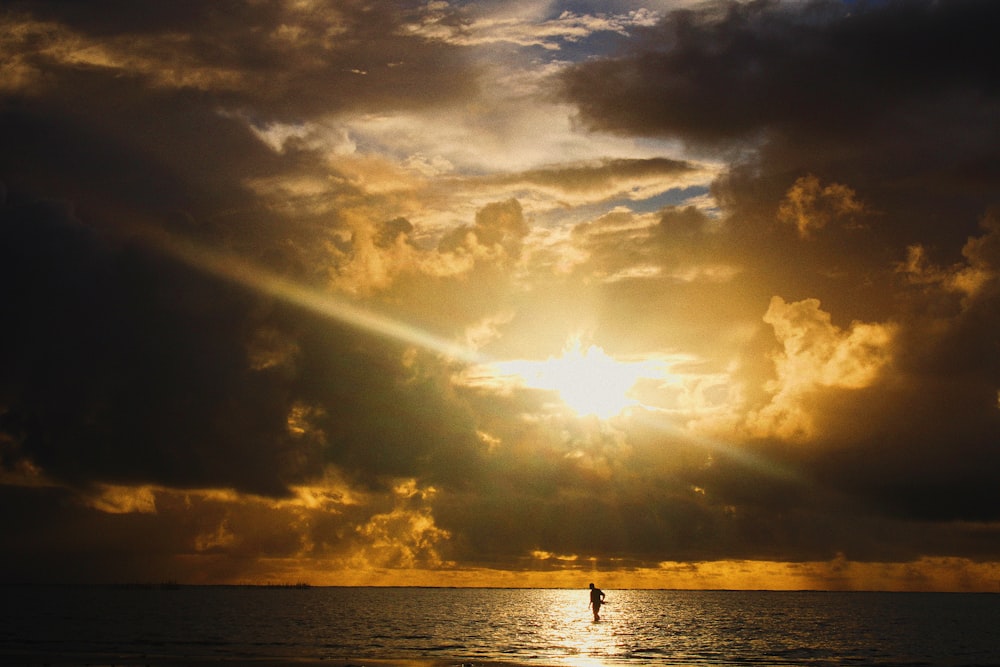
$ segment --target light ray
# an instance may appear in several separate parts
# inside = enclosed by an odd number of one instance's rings
[[[156,248],[185,263],[211,274],[363,331],[420,347],[449,359],[466,362],[472,365],[498,364],[471,348],[383,314],[363,308],[321,290],[301,284],[235,256],[213,250],[159,230],[146,227],[138,234]],[[667,434],[683,439],[771,477],[798,483],[806,482],[799,472],[771,460],[711,438],[696,436],[681,429],[641,408],[629,416]],[[554,388],[561,394],[571,392],[573,385],[584,385],[574,371],[567,376],[561,374]],[[601,370],[608,372],[615,369],[614,361],[600,350],[593,355]],[[570,361],[588,358],[587,352],[580,349],[579,340],[569,350]],[[639,375],[654,376],[664,368],[643,367]],[[601,412],[600,408],[584,402],[593,414]],[[626,387],[618,392],[624,396]],[[567,401],[571,408],[578,408]]]
[[[630,418],[641,421],[646,427],[726,458],[748,469],[754,470],[774,479],[781,480],[795,484],[806,484],[811,482],[800,471],[779,462],[736,446],[724,442],[715,438],[686,431],[667,420],[661,419],[657,414],[643,410],[630,413]]]
[[[450,359],[483,364],[484,358],[474,349],[386,315],[360,306],[322,290],[291,280],[241,258],[205,247],[159,230],[145,228],[138,235],[161,251],[189,265],[221,278],[345,324],[356,329],[416,346]]]

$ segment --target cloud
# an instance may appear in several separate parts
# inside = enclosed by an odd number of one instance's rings
[[[814,436],[810,409],[802,404],[819,388],[862,389],[876,381],[880,370],[891,361],[894,324],[869,324],[853,322],[849,331],[842,331],[830,323],[830,315],[820,310],[820,303],[815,299],[789,304],[778,296],[772,298],[764,320],[773,327],[783,352],[775,357],[777,378],[765,388],[774,396],[767,406],[749,417],[750,428],[764,436],[773,434],[789,440]]]
[[[517,13],[503,7],[453,7],[447,2],[428,3],[428,12],[416,23],[408,26],[412,32],[434,39],[466,46],[479,46],[501,43],[527,47],[537,46],[547,50],[559,51],[565,44],[584,40],[596,33],[608,32],[626,35],[633,27],[650,25],[656,18],[657,14],[643,7],[618,14],[582,14],[564,10],[556,16],[539,20],[538,11],[525,11],[524,2]]]
[[[139,487],[117,486],[106,485],[100,490],[100,494],[89,502],[94,508],[104,512],[115,514],[135,512],[144,513],[156,513],[155,496],[152,489],[147,486]]]
[[[912,283],[926,285],[937,285],[950,292],[962,294],[967,303],[995,298],[998,267],[1000,260],[998,253],[999,226],[995,215],[991,214],[984,218],[981,224],[985,233],[979,237],[970,237],[962,250],[964,260],[949,268],[937,267],[929,264],[926,250],[921,244],[908,247],[906,262],[900,264],[900,269]]]
[[[990,2],[968,0],[955,3],[922,2],[885,5],[855,12],[845,3],[717,3],[707,9],[674,11],[632,43],[624,55],[578,64],[565,73],[566,94],[580,106],[583,117],[597,127],[647,134],[674,133],[690,139],[727,140],[750,138],[759,131],[773,129],[801,135],[866,135],[899,110],[960,92],[982,93],[988,100],[997,93],[987,65],[990,47],[983,31],[998,11]],[[723,100],[739,100],[739,104],[725,104]],[[599,79],[601,86],[589,85]]]
[[[279,476],[290,472],[276,448],[282,447],[285,418],[264,372],[252,373],[243,360],[243,349],[229,345],[252,305],[252,299],[136,248],[116,250],[65,211],[51,206],[5,207],[2,223],[4,303],[10,326],[5,328],[2,347],[7,365],[3,381],[8,397],[5,421],[17,436],[23,454],[60,478],[87,482],[94,475],[107,482],[146,480],[185,485],[213,480],[269,493],[281,492],[282,483],[268,473],[262,476],[255,466],[266,461]],[[254,416],[238,416],[240,405],[253,406]],[[193,469],[187,463],[188,455],[200,459],[203,465]],[[213,330],[214,336],[200,336],[197,331]],[[245,455],[235,455],[244,447],[251,447]]]
[[[615,573],[624,582],[722,584],[757,580],[846,588],[889,572],[901,586],[968,585],[995,572],[999,427],[994,4],[976,2],[659,4],[647,13],[621,3],[238,3],[225,13],[208,4],[12,2],[1,13],[5,102],[0,110],[0,519],[17,539],[0,549],[0,564],[23,579],[44,579],[52,571],[69,580],[562,582],[595,568]],[[624,362],[669,359],[669,377],[646,378],[633,395],[643,404],[608,420],[574,417],[555,393],[525,384],[473,381],[480,364],[557,357],[574,335]],[[966,583],[944,577],[949,563],[972,573]]]
[[[519,203],[515,198],[504,202],[497,202],[489,205],[477,212],[474,227],[458,227],[442,239],[438,247],[443,251],[452,253],[469,252],[476,255],[484,252],[486,256],[497,255],[502,259],[515,260],[519,256],[522,239],[527,235],[529,230]]]
[[[846,186],[835,183],[823,186],[815,176],[801,176],[788,191],[778,210],[778,220],[795,225],[800,235],[804,238],[809,237],[813,230],[821,229],[835,219],[845,219],[849,222],[851,216],[864,212],[864,205],[857,200],[854,192]]]
[[[992,44],[981,30],[996,18],[997,7],[988,1],[968,0],[954,3],[919,2],[878,4],[862,8],[841,3],[721,3],[708,8],[671,12],[618,55],[574,64],[561,73],[564,98],[578,106],[581,119],[590,127],[626,135],[674,137],[695,149],[726,157],[731,164],[728,176],[716,182],[715,195],[744,215],[772,217],[775,197],[788,191],[790,182],[810,174],[824,184],[842,184],[878,218],[877,235],[896,246],[916,232],[933,244],[952,244],[974,229],[974,222],[994,200],[989,184],[996,174],[996,143],[989,132],[998,102],[995,80],[984,64],[991,61]],[[937,222],[945,215],[952,220],[948,226]]]
[[[111,0],[93,5],[90,12],[80,12],[65,3],[14,3],[4,17],[21,44],[18,72],[27,77],[33,71],[47,71],[46,82],[34,77],[49,90],[65,81],[72,86],[72,71],[135,78],[152,88],[170,91],[198,91],[210,94],[216,104],[234,111],[248,106],[275,119],[298,119],[345,108],[402,108],[438,103],[442,98],[469,92],[473,83],[470,72],[453,47],[410,34],[404,28],[408,17],[390,8],[366,7],[349,1],[330,5],[245,2],[225,13],[191,5],[180,10],[162,2],[140,13]],[[23,18],[17,7],[22,4],[35,18]]]
[[[336,349],[354,335],[329,329],[321,320],[293,311],[134,244],[120,249],[58,207],[35,205],[5,207],[2,223],[3,273],[0,277],[8,322],[0,346],[4,353],[4,430],[14,439],[16,456],[37,464],[55,478],[77,484],[145,481],[182,487],[228,486],[263,495],[287,495],[289,484],[321,475],[325,459],[377,479],[384,463],[384,473],[401,472],[434,449],[462,439],[462,419],[453,407],[440,406],[434,421],[420,415],[432,413],[433,396],[446,388],[414,367],[405,368],[400,349],[380,345],[347,356]],[[383,355],[387,373],[372,377],[361,369]],[[435,434],[421,444],[410,418],[422,423]],[[410,414],[399,423],[381,419],[388,406],[398,415]],[[369,420],[339,422],[351,413],[369,415]]]
[[[356,529],[363,539],[365,546],[351,557],[360,569],[397,568],[411,568],[417,566],[436,568],[445,565],[438,552],[438,543],[451,537],[448,532],[438,528],[429,508],[411,508],[407,506],[415,499],[424,500],[435,494],[433,488],[421,490],[417,488],[413,480],[407,480],[397,486],[393,491],[399,503],[391,511],[373,515],[367,522]]]
[[[983,445],[997,418],[993,343],[985,328],[995,303],[991,226],[977,234],[975,224],[996,201],[988,186],[996,144],[987,118],[996,105],[996,88],[962,35],[975,34],[996,10],[986,2],[920,3],[851,8],[831,3],[721,4],[712,9],[674,12],[619,55],[573,65],[563,73],[564,91],[590,127],[625,134],[675,136],[697,150],[736,157],[712,187],[722,211],[712,255],[740,267],[739,282],[746,303],[768,304],[758,286],[794,297],[771,304],[767,318],[781,341],[770,372],[744,355],[738,374],[751,415],[767,416],[770,436],[804,438],[808,453],[791,458],[832,487],[870,502],[879,511],[924,518],[988,518],[992,493],[979,469],[992,466],[995,456]],[[903,60],[900,47],[920,44],[927,60]],[[756,355],[770,348],[755,342]]]
[[[605,159],[592,164],[570,165],[564,164],[518,172],[492,178],[487,180],[498,184],[536,188],[551,192],[563,202],[571,200],[577,203],[620,197],[638,200],[655,196],[672,187],[677,188],[703,183],[710,172],[705,168],[682,161],[659,158],[642,159]]]

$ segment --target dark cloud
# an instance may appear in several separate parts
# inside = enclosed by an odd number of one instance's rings
[[[827,2],[784,4],[774,2],[722,3],[711,9],[674,12],[615,57],[579,63],[563,74],[564,95],[579,107],[582,119],[592,127],[624,133],[670,136],[732,156],[745,148],[757,149],[746,169],[735,169],[717,185],[717,195],[744,214],[772,217],[775,203],[795,179],[811,172],[824,180],[847,184],[882,217],[875,222],[885,239],[901,245],[922,236],[957,249],[987,204],[996,196],[997,141],[991,129],[998,107],[998,90],[992,64],[999,54],[985,27],[997,21],[998,6],[982,0],[899,2],[863,7]]]
[[[661,158],[652,158],[643,160],[605,160],[600,163],[575,166],[560,166],[543,169],[535,169],[512,175],[498,180],[502,183],[525,183],[558,189],[569,193],[599,191],[624,183],[633,183],[637,180],[660,178],[671,176],[682,176],[695,170],[695,165],[684,161]]]
[[[993,126],[998,107],[995,42],[986,33],[1000,7],[988,1],[887,3],[866,6],[837,3],[723,3],[707,9],[674,12],[617,56],[575,64],[563,74],[564,93],[590,127],[628,134],[671,136],[720,156],[742,155],[712,187],[723,208],[724,233],[703,234],[709,220],[692,211],[665,213],[660,236],[608,229],[590,261],[630,265],[638,261],[663,267],[719,261],[738,270],[736,280],[758,305],[775,293],[795,300],[814,297],[846,327],[853,320],[896,323],[895,364],[882,381],[867,389],[817,392],[808,402],[825,436],[797,451],[763,449],[819,485],[879,515],[918,521],[995,521],[998,496],[992,482],[1000,464],[992,444],[998,432],[995,315],[997,308],[994,265],[974,258],[978,249],[992,248],[994,233],[977,225],[1000,196],[994,170],[1000,149]],[[905,261],[908,246],[921,246],[946,268],[908,284],[895,270]],[[695,299],[674,288],[634,292],[682,318],[677,304],[715,303],[700,285]],[[985,281],[972,298],[955,283],[974,275]],[[702,480],[709,492],[727,489],[729,476]],[[577,230],[598,240],[599,227]],[[751,312],[726,312],[743,320]],[[623,304],[621,313],[638,311]],[[732,283],[720,289],[732,295]]]
[[[413,402],[432,399],[436,388],[403,380],[397,349],[345,354],[337,349],[345,333],[276,307],[267,300],[130,240],[137,229],[159,227],[232,252],[302,280],[315,281],[320,251],[315,240],[338,228],[338,217],[280,216],[255,200],[246,183],[315,164],[316,156],[295,147],[280,155],[268,149],[250,127],[280,119],[298,122],[348,109],[408,107],[442,103],[470,89],[471,73],[453,47],[403,35],[400,26],[411,10],[342,3],[299,12],[277,3],[152,3],[140,9],[129,3],[18,2],[7,5],[2,18],[11,29],[27,79],[3,100],[1,176],[9,193],[2,215],[4,333],[3,424],[18,454],[56,478],[83,485],[93,481],[148,482],[185,487],[225,486],[268,495],[287,494],[287,485],[320,475],[325,460],[339,461],[373,479],[403,471],[428,456],[429,440],[420,438],[411,419],[440,430]],[[287,423],[295,410],[310,415],[309,434],[296,436]],[[346,427],[334,422],[359,412],[370,417],[367,425]],[[393,369],[383,376],[365,373],[366,363]],[[98,55],[89,60],[71,55],[87,48]],[[402,421],[383,417],[394,410],[407,415]],[[394,222],[385,235],[407,231]],[[330,409],[311,412],[314,401]]]
[[[383,222],[378,228],[375,240],[376,245],[383,247],[390,247],[401,237],[407,240],[409,235],[414,229],[412,224],[404,218],[400,217],[389,221]]]
[[[776,2],[718,3],[713,9],[674,11],[661,24],[630,43],[622,56],[577,64],[564,75],[567,96],[580,106],[582,117],[597,127],[633,133],[676,135],[690,140],[723,141],[754,139],[759,132],[775,130],[809,138],[868,135],[889,130],[901,109],[935,103],[956,93],[994,99],[998,91],[992,64],[997,54],[987,27],[998,18],[995,4],[978,0],[961,0],[953,3],[901,2],[864,10],[833,1],[782,5]]]
[[[0,18],[13,36],[0,118],[0,517],[18,541],[0,550],[0,565],[36,580],[72,560],[67,580],[167,579],[185,558],[205,581],[255,576],[258,559],[368,564],[390,568],[453,561],[501,568],[654,566],[661,561],[726,559],[903,561],[934,555],[997,559],[998,309],[998,184],[996,5],[990,2],[728,3],[671,13],[656,26],[608,39],[623,51],[565,67],[561,91],[592,130],[680,139],[697,156],[727,161],[710,192],[720,207],[686,206],[641,214],[607,202],[700,174],[693,160],[610,157],[513,170],[417,177],[407,147],[366,154],[330,118],[483,105],[467,48],[420,36],[424,4],[133,2],[9,2]],[[572,416],[552,391],[464,385],[465,365],[409,343],[345,326],[334,311],[342,304],[372,307],[417,339],[475,340],[483,356],[555,355],[575,331],[616,353],[692,355],[687,367],[710,377],[687,397],[711,405],[704,438],[686,404],[604,423]],[[549,196],[609,206],[573,230],[550,227]],[[329,130],[359,153],[333,156],[314,139]],[[291,285],[311,294],[316,310],[280,294]],[[532,551],[558,555],[540,566]]]
[[[14,197],[72,200],[78,215],[95,227],[141,224],[194,226],[210,243],[221,243],[282,270],[317,261],[314,239],[328,234],[338,225],[337,213],[282,215],[252,192],[252,184],[322,168],[330,176],[327,197],[358,194],[315,150],[291,139],[279,155],[256,134],[279,122],[295,126],[349,111],[386,111],[446,105],[472,92],[475,74],[456,47],[406,34],[404,24],[419,17],[419,7],[324,3],[306,10],[279,3],[151,3],[140,10],[129,4],[108,1],[83,9],[75,2],[17,2],[6,6],[0,17],[11,36],[11,76],[0,111],[0,176]]]
[[[0,237],[0,280],[6,325],[1,336],[2,362],[3,429],[15,447],[12,459],[26,458],[56,478],[83,485],[93,482],[151,483],[190,488],[228,487],[266,495],[285,495],[288,486],[321,476],[325,462],[334,462],[372,484],[385,477],[413,474],[460,479],[464,460],[475,454],[465,446],[472,430],[467,418],[444,398],[448,382],[402,367],[398,347],[362,342],[326,320],[293,311],[133,243],[101,237],[60,205],[40,204],[4,207]]]
[[[444,252],[458,252],[475,254],[478,247],[486,251],[500,252],[504,258],[515,259],[520,253],[522,241],[529,231],[520,203],[515,198],[503,202],[492,203],[477,211],[474,225],[457,227],[449,232],[439,243],[439,249]]]
[[[0,514],[9,535],[18,537],[9,541],[0,552],[0,567],[5,581],[14,583],[155,582],[165,581],[178,576],[173,558],[178,550],[177,532],[168,529],[156,516],[145,514],[113,515],[95,511],[80,504],[72,492],[60,489],[1,486],[0,491]]]
[[[990,540],[996,495],[987,478],[994,472],[954,474],[962,466],[944,454],[930,466],[902,464],[905,454],[855,450],[858,460],[849,462],[835,453],[820,454],[822,462],[806,462],[815,452],[790,451],[777,444],[742,445],[731,450],[633,428],[625,441],[617,442],[555,420],[548,427],[562,433],[561,442],[529,427],[518,434],[502,433],[511,448],[485,457],[490,471],[472,491],[444,494],[435,504],[439,524],[455,533],[454,555],[485,567],[512,564],[535,550],[580,557],[581,562],[558,561],[553,568],[591,567],[590,557],[603,566],[652,566],[661,561],[708,561],[722,559],[824,561],[843,555],[855,561],[907,561],[917,554],[944,556],[960,553],[976,558],[994,558]],[[981,465],[992,465],[982,452],[967,452]],[[906,442],[922,457],[920,442]],[[946,473],[931,479],[930,470]]]
[[[64,210],[49,203],[5,208],[2,229],[4,327],[3,340],[4,430],[15,437],[23,454],[56,477],[84,483],[94,479],[137,482],[152,481],[183,486],[230,485],[261,493],[281,493],[287,480],[300,476],[282,450],[289,446],[281,388],[263,372],[250,372],[241,345],[245,327],[252,326],[253,296],[135,247],[115,247]]]
[[[281,3],[229,2],[216,4],[153,2],[141,9],[127,3],[107,0],[86,7],[70,2],[14,2],[5,14],[13,25],[32,36],[22,58],[45,73],[43,87],[65,95],[80,74],[99,72],[111,77],[124,76],[136,87],[184,92],[201,104],[233,110],[247,110],[260,121],[279,119],[292,122],[349,109],[397,109],[434,105],[470,92],[474,85],[472,73],[458,48],[407,34],[403,24],[418,18],[419,6],[372,5],[350,1],[297,7]],[[101,55],[92,61],[71,56],[87,46],[99,47]],[[55,22],[58,29],[32,22]],[[92,100],[106,108],[109,100]]]

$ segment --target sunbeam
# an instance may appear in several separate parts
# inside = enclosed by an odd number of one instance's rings
[[[150,245],[174,258],[200,270],[339,322],[359,330],[422,348],[453,360],[471,363],[484,363],[484,357],[471,348],[370,309],[366,309],[328,292],[296,282],[237,256],[220,252],[157,229],[147,227],[136,231],[136,235]]]

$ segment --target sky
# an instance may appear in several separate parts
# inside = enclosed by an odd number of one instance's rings
[[[996,591],[1000,589],[1000,45],[1000,3],[986,0],[696,2],[692,0],[611,1],[111,0],[10,0],[0,16],[0,582],[505,586],[800,589]]]

